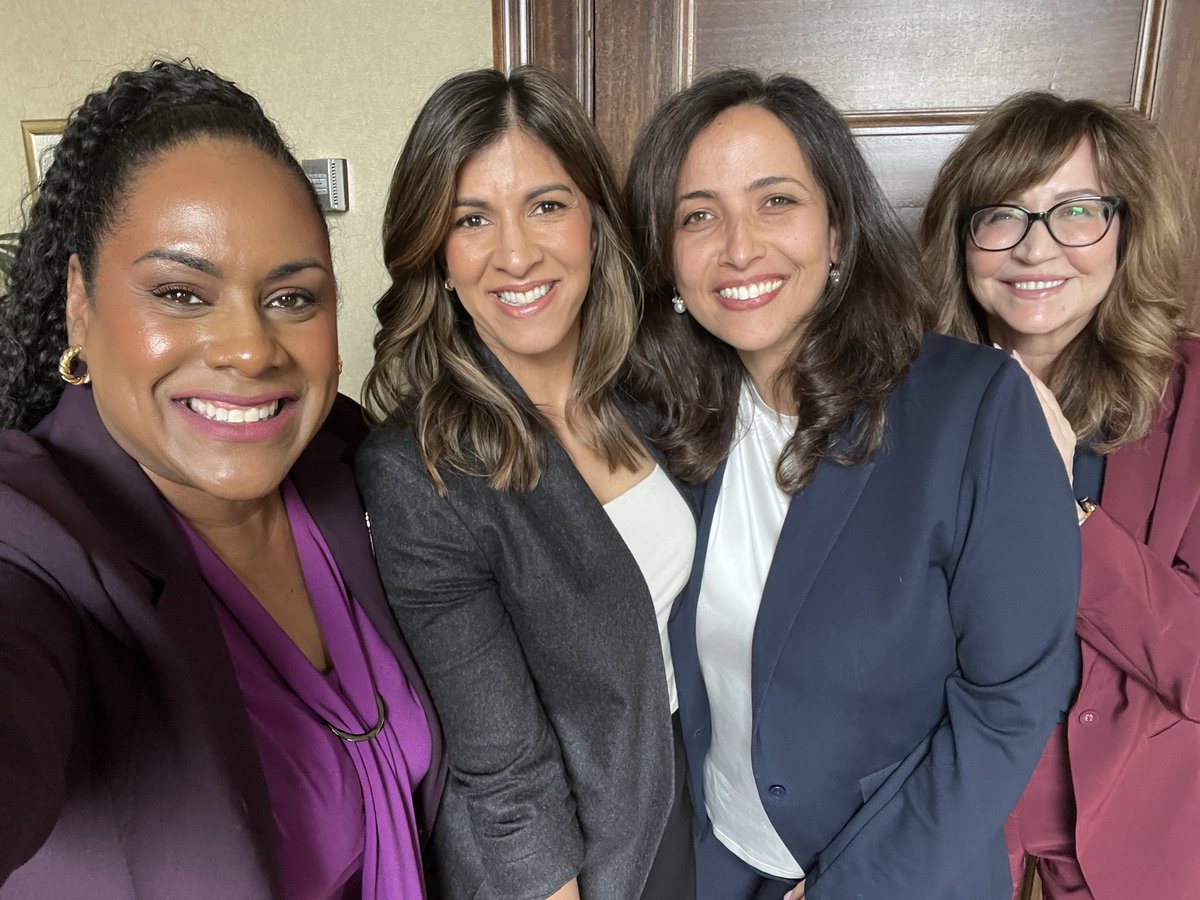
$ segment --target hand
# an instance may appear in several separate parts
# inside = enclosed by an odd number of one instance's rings
[[[805,892],[805,883],[802,881],[784,895],[784,900],[804,900]]]
[[[1021,366],[1029,377],[1048,425],[1052,437],[1065,466],[1069,480],[1073,482],[1073,461],[1077,442],[1073,427],[1063,414],[1056,398],[1050,390],[1025,364],[1015,349],[1011,355]]]

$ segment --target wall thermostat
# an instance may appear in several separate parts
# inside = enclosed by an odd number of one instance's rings
[[[301,161],[302,168],[314,188],[322,208],[327,211],[348,211],[348,191],[346,158],[328,158],[326,159],[306,159]]]

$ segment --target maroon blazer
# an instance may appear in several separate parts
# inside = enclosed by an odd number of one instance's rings
[[[0,898],[84,897],[282,898],[272,813],[248,717],[214,610],[216,600],[202,578],[167,505],[137,464],[112,439],[99,418],[89,389],[67,388],[58,406],[32,433],[0,433]],[[392,620],[379,582],[350,462],[363,430],[352,403],[343,398],[290,475],[329,547],[347,586],[393,651],[425,709],[433,734],[431,771],[418,788],[417,807],[423,840],[432,824],[445,773],[440,731],[423,683]]]
[[[1097,900],[1200,898],[1200,342],[1186,341],[1179,344],[1180,363],[1167,388],[1164,414],[1148,437],[1113,454],[1107,461],[1102,505],[1082,527],[1082,582],[1077,624],[1082,646],[1082,685],[1067,724],[1068,747],[1078,813],[1077,854],[1083,873]]]

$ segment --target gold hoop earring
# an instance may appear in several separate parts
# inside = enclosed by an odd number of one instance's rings
[[[342,358],[339,353],[337,357],[337,362],[336,364],[337,372],[339,375],[343,373],[344,364]]]
[[[453,283],[450,277],[447,277],[443,282],[443,286],[445,290],[449,292],[453,292],[454,288]]]
[[[75,374],[73,370],[74,364],[83,349],[80,345],[71,345],[61,355],[59,360],[58,371],[62,380],[68,384],[76,386],[89,384],[91,380],[90,371],[86,371],[81,375]]]

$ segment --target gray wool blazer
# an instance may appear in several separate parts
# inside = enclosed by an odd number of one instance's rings
[[[547,436],[547,467],[537,487],[528,493],[495,491],[484,478],[444,473],[448,493],[440,498],[429,483],[407,424],[395,415],[370,436],[357,457],[357,475],[370,518],[380,571],[393,611],[433,696],[445,733],[450,771],[427,862],[431,898],[543,899],[577,875],[583,900],[636,900],[654,859],[673,798],[673,739],[662,655],[653,603],[640,570],[613,524],[558,442]],[[622,407],[631,425],[641,433],[644,410]]]

